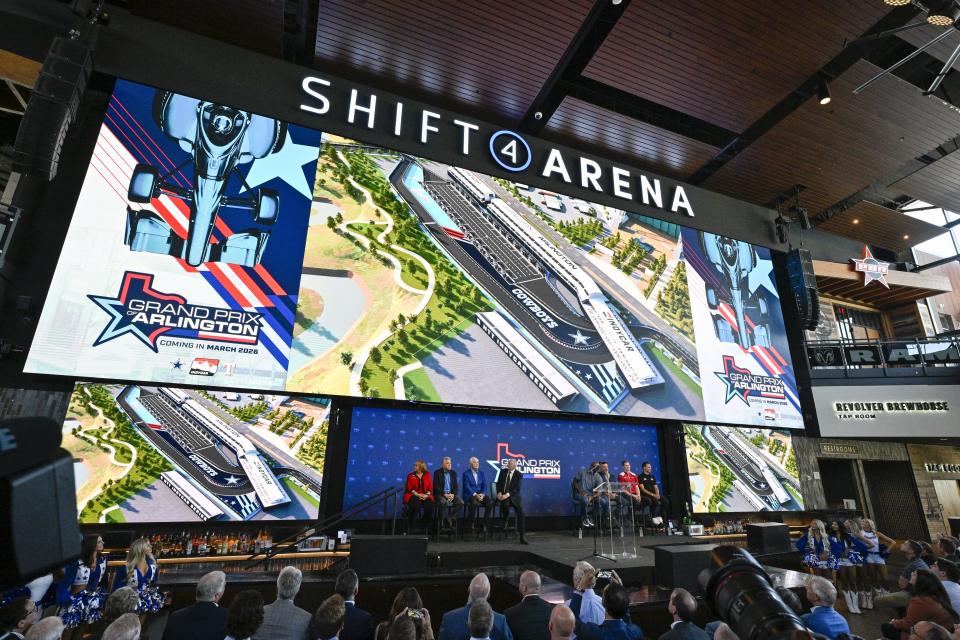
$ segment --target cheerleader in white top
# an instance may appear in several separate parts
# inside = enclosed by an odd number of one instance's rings
[[[895,540],[878,531],[873,520],[864,517],[860,523],[861,528],[860,537],[867,546],[864,560],[865,580],[865,587],[869,590],[871,602],[874,597],[888,593],[886,588],[887,582],[887,571],[886,560],[890,555],[890,551],[896,544]]]
[[[102,607],[109,592],[107,585],[107,555],[103,553],[104,546],[103,539],[98,535],[90,535],[85,537],[81,546],[81,556],[75,567],[69,567],[68,571],[74,574],[68,603],[61,607],[59,614],[63,620],[65,628],[70,629],[97,622],[102,616]]]

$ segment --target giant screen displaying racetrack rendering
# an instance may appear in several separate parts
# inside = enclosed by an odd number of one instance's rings
[[[423,460],[431,473],[440,468],[443,458],[448,456],[459,478],[469,467],[470,457],[477,457],[487,484],[495,482],[499,470],[513,458],[522,477],[521,492],[525,514],[535,516],[563,516],[572,514],[571,480],[592,461],[607,461],[614,481],[624,460],[631,462],[632,469],[638,474],[643,462],[651,462],[655,478],[662,481],[660,457],[656,427],[645,425],[475,413],[458,413],[366,407],[354,407],[352,415],[343,504],[346,509],[388,488],[402,488],[416,460]],[[383,505],[376,505],[357,516],[361,518],[383,518]]]
[[[643,209],[625,211],[285,123],[223,105],[118,80],[25,367],[28,372],[95,378],[325,394],[797,428],[803,427],[795,379],[769,249],[651,219]]]
[[[693,512],[801,511],[804,507],[790,431],[687,424],[684,428]]]
[[[63,445],[73,456],[80,523],[193,522],[226,520],[315,519],[318,513],[328,426],[329,402],[325,399],[174,388],[145,384],[79,383],[72,394],[63,430]]]

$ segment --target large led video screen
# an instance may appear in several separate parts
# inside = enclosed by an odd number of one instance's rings
[[[643,210],[625,211],[293,125],[226,106],[118,80],[26,365],[27,372],[99,378],[544,410],[803,428],[796,387],[769,249],[647,217]]]
[[[63,445],[74,457],[74,470],[80,523],[196,522],[229,520],[314,519],[318,516],[328,426],[329,400],[320,398],[307,398],[131,384],[79,383],[73,392],[63,429]]]
[[[804,508],[795,456],[790,431],[687,424],[684,428],[689,479],[693,511],[699,513],[767,511],[800,511]]]
[[[572,514],[571,481],[590,461],[607,461],[614,481],[624,459],[630,462],[634,473],[639,473],[642,462],[651,462],[654,477],[662,481],[657,431],[654,426],[548,418],[359,407],[354,407],[352,418],[343,504],[347,508],[390,487],[403,488],[407,474],[411,472],[415,461],[424,459],[431,474],[439,468],[445,456],[449,456],[459,479],[469,467],[470,457],[477,457],[487,484],[494,482],[500,469],[512,458],[522,476],[521,492],[525,514],[529,516],[560,516]],[[383,506],[378,504],[360,514],[358,519],[383,517]]]

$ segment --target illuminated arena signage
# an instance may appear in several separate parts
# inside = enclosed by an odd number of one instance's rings
[[[623,168],[604,164],[587,157],[566,157],[559,148],[550,147],[543,158],[535,158],[529,142],[520,134],[514,131],[500,130],[493,132],[482,145],[478,139],[480,124],[456,118],[445,124],[440,113],[422,108],[416,120],[417,139],[422,144],[428,144],[434,136],[449,131],[459,136],[459,153],[468,157],[479,149],[486,148],[497,165],[508,171],[519,174],[532,169],[542,178],[556,178],[565,183],[600,193],[609,193],[620,199],[691,217],[696,214],[683,185],[677,185],[665,193],[659,178],[635,175]],[[384,107],[375,92],[362,97],[357,89],[351,88],[344,113],[348,124],[363,126],[368,129],[384,128],[395,138],[405,134],[409,116],[404,113],[404,103],[400,101]],[[308,76],[302,79],[301,88],[311,101],[299,104],[300,111],[323,116],[330,114],[333,104],[323,89],[332,87],[332,81],[316,76]]]

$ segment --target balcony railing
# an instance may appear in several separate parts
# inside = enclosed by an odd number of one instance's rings
[[[960,335],[942,335],[931,338],[870,340],[806,341],[805,346],[812,377],[819,378],[848,378],[946,376],[960,376]]]

